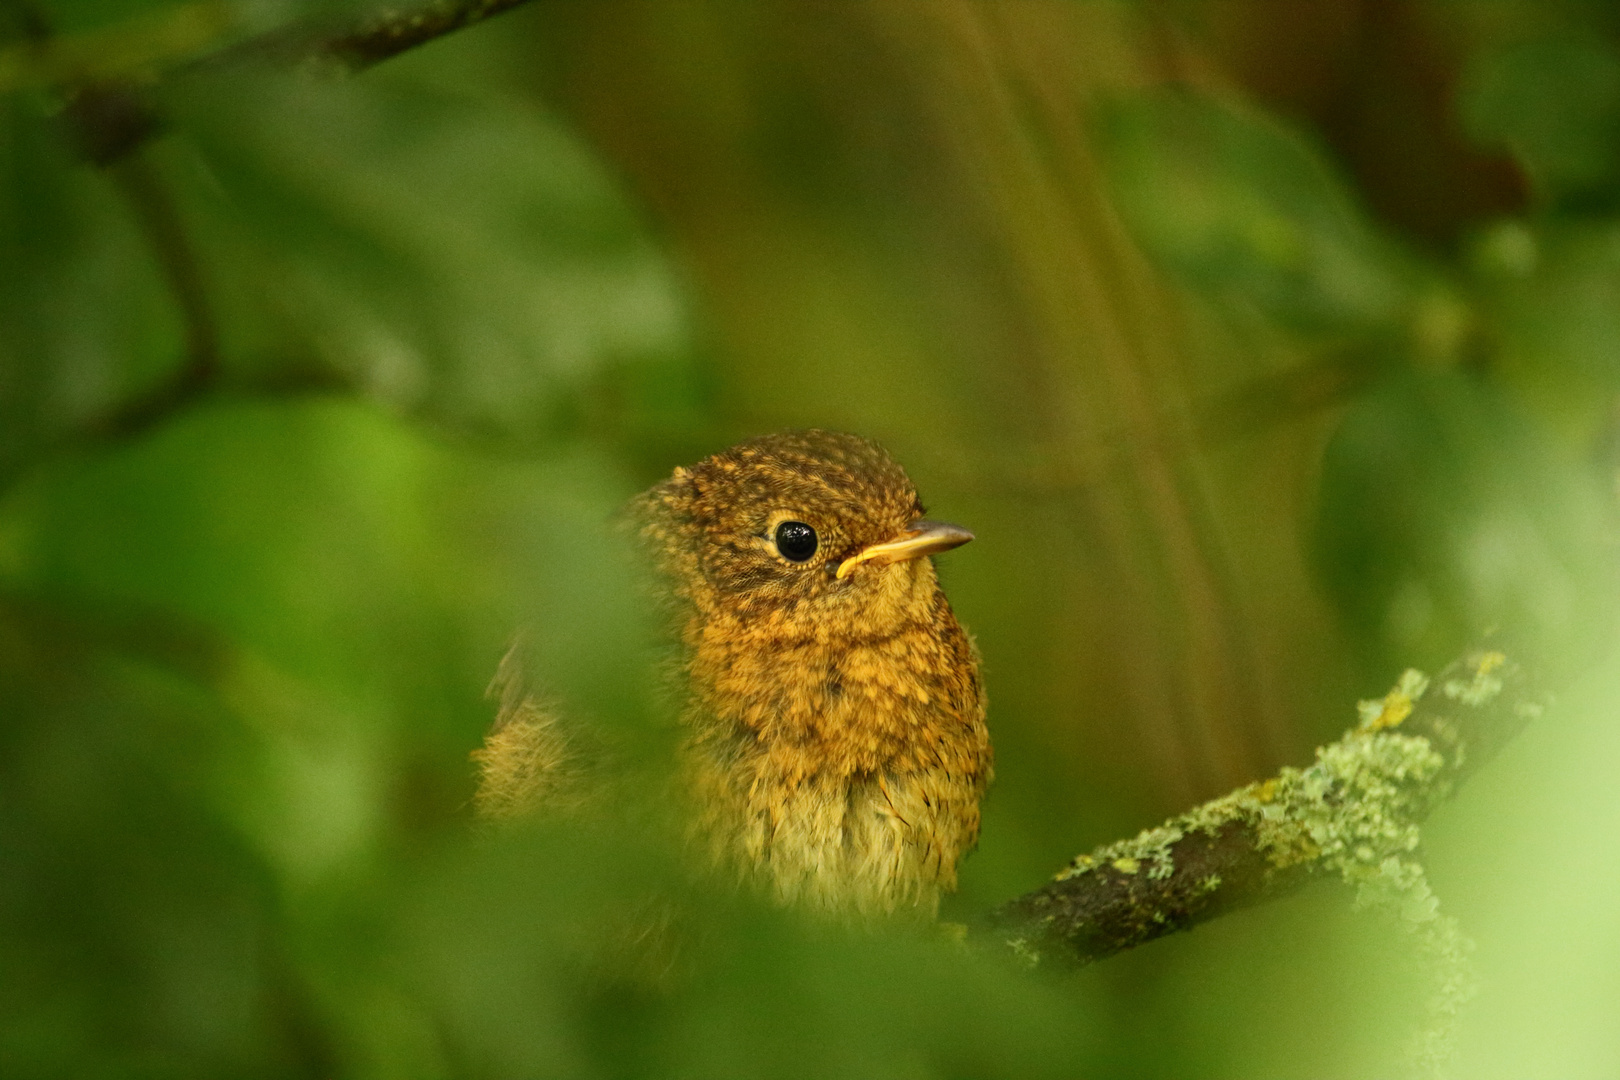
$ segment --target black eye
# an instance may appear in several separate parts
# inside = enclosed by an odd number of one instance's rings
[[[775,542],[778,552],[785,558],[794,562],[804,562],[810,559],[817,551],[818,539],[815,531],[810,525],[797,521],[784,521],[775,529]]]

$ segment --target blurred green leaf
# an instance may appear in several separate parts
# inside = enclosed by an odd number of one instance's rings
[[[1089,993],[1061,982],[1033,981],[1011,966],[960,952],[943,941],[819,925],[721,890],[686,883],[664,833],[623,827],[528,829],[431,867],[404,909],[400,943],[416,985],[467,1071],[483,1076],[910,1077],[946,1076],[1031,1077],[1073,1075],[1093,1048],[1098,1018]]]
[[[419,755],[456,771],[463,799],[468,776],[465,758],[491,717],[480,696],[514,628],[527,625],[541,687],[601,716],[633,715],[640,705],[640,615],[609,522],[632,485],[609,459],[584,451],[535,462],[493,462],[440,445],[371,407],[328,400],[280,404],[226,404],[198,410],[123,453],[40,471],[0,504],[0,582],[35,595],[114,598],[171,612],[210,628],[329,695],[318,711],[345,718],[299,722],[333,744],[306,743],[299,752],[336,766],[358,738],[381,754],[401,730],[409,737],[385,771],[398,779]],[[298,712],[297,696],[239,672],[249,714]]]
[[[134,1073],[153,1076],[642,1076],[765,1077],[1070,1076],[1095,1049],[1101,1011],[1091,991],[1034,979],[1002,961],[971,956],[931,934],[857,931],[818,923],[692,878],[654,784],[632,802],[588,821],[551,822],[481,838],[461,830],[390,853],[348,850],[313,878],[307,861],[345,827],[321,788],[272,782],[288,736],[332,749],[365,721],[319,705],[323,693],[226,647],[182,677],[141,655],[141,641],[80,640],[73,621],[0,605],[0,686],[11,710],[0,732],[0,842],[8,867],[0,888],[0,1063],[8,1077]],[[293,814],[274,836],[242,814],[268,797]],[[269,691],[258,698],[239,689],[244,678]],[[311,761],[329,773],[341,760]]]
[[[1613,209],[1620,204],[1620,50],[1601,37],[1567,30],[1528,40],[1510,42],[1481,53],[1473,60],[1460,92],[1459,107],[1469,134],[1483,145],[1509,149],[1530,176],[1543,203],[1572,210]]]
[[[137,18],[86,33],[61,33],[63,22],[36,9],[26,29],[5,26],[6,17],[0,14],[0,52],[0,93],[23,87],[61,91],[85,84],[140,77],[148,72],[194,58],[219,44],[232,27],[234,6],[213,0],[194,3],[166,5]],[[79,5],[74,22],[85,15],[84,8],[96,5]]]
[[[491,717],[480,694],[514,624],[529,622],[536,685],[575,723],[633,725],[645,691],[638,616],[605,526],[625,484],[603,461],[579,457],[539,464],[482,461],[428,442],[410,428],[361,405],[303,402],[200,408],[123,452],[37,471],[0,505],[0,644],[0,768],[0,957],[17,998],[0,1000],[0,1073],[25,1077],[136,1069],[151,1075],[329,1075],[339,1060],[361,1075],[423,1075],[441,1055],[418,990],[398,976],[400,940],[386,932],[400,873],[437,846],[469,843],[470,751]],[[175,618],[202,631],[175,635],[163,628]],[[619,876],[647,869],[608,862]]]
[[[169,150],[202,233],[228,331],[227,354],[252,369],[331,370],[396,408],[527,439],[571,429],[608,372],[651,365],[685,371],[686,328],[682,297],[665,262],[598,163],[548,116],[489,87],[487,75],[416,69],[409,58],[359,80],[331,80],[253,72],[200,79],[168,100],[185,140]]]
[[[1254,308],[1294,329],[1315,333],[1363,334],[1398,329],[1418,282],[1414,268],[1367,221],[1345,183],[1304,140],[1274,120],[1188,93],[1174,92],[1119,101],[1101,113],[1099,128],[1105,166],[1117,205],[1145,249],[1196,288]]]
[[[73,160],[42,97],[30,94],[0,95],[0,475],[8,475],[44,446],[109,411],[180,362],[183,348],[181,328],[161,274],[123,199],[108,178]]]
[[[1556,218],[1536,224],[1510,220],[1496,225],[1475,243],[1474,262],[1490,304],[1486,305],[1495,349],[1491,362],[1493,376],[1514,398],[1560,435],[1575,453],[1591,452],[1601,429],[1612,422],[1614,396],[1620,392],[1620,222],[1584,218],[1576,225]]]
[[[1620,821],[1615,795],[1614,762],[1620,759],[1620,730],[1614,706],[1620,699],[1620,660],[1612,649],[1604,661],[1561,692],[1553,711],[1523,734],[1509,757],[1474,780],[1456,811],[1436,821],[1424,843],[1433,853],[1436,889],[1479,941],[1480,998],[1465,1012],[1455,1075],[1476,1080],[1511,1080],[1532,1075],[1596,1078],[1620,1072],[1620,1045],[1613,1036],[1613,968],[1620,953],[1620,925],[1613,917],[1615,895],[1620,886],[1620,847],[1612,841]]]
[[[214,770],[241,745],[232,717],[195,685],[128,651],[85,643],[86,627],[0,601],[0,693],[6,722],[0,725],[0,933],[0,1071],[10,1077],[122,1074],[156,1076],[275,1075],[295,1056],[279,1017],[272,883],[215,801]]]
[[[376,8],[374,0],[27,0],[26,6],[35,16],[42,16],[54,35],[87,34],[89,43],[106,48],[109,59],[155,40],[171,47],[160,54],[172,59],[184,59],[204,37],[196,33],[209,26],[215,34],[227,27],[242,31],[283,26],[302,18],[334,18]],[[12,4],[21,11],[23,4]]]
[[[1370,654],[1374,672],[1438,665],[1486,632],[1506,630],[1550,670],[1576,668],[1603,648],[1614,613],[1613,522],[1600,479],[1558,453],[1546,435],[1499,393],[1468,376],[1412,374],[1389,379],[1350,408],[1324,455],[1315,542],[1319,569],[1339,609]]]

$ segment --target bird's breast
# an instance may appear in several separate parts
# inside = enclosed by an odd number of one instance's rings
[[[833,646],[817,642],[772,648],[738,649],[729,643],[694,665],[694,690],[700,710],[715,727],[757,747],[787,773],[849,775],[921,768],[945,764],[942,758],[957,742],[975,742],[975,729],[982,729],[982,706],[974,657],[960,629],[952,626],[954,641],[927,627]]]
[[[688,764],[699,811],[697,824],[716,856],[768,881],[780,896],[845,910],[931,909],[941,889],[954,887],[956,862],[978,835],[978,802],[989,779],[991,757],[975,651],[940,594],[922,616],[879,635],[821,635],[792,640],[739,633],[735,627],[703,628],[689,635]]]

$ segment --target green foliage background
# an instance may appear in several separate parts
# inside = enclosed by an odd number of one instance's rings
[[[671,72],[695,51],[718,73],[755,65],[755,99],[706,67],[695,92],[717,116],[754,116],[742,149],[685,148],[709,161],[696,185],[733,215],[707,218],[635,154],[660,135],[604,119],[560,57],[602,13],[537,5],[348,78],[251,62],[187,68],[145,87],[165,126],[134,158],[96,169],[69,139],[62,94],[79,79],[160,69],[314,11],[294,3],[53,2],[0,4],[0,1075],[47,1076],[1357,1076],[1397,1074],[1429,988],[1398,927],[1324,888],[1069,975],[1033,972],[907,930],[851,933],[690,881],[654,799],[600,819],[489,833],[471,821],[469,755],[491,719],[483,689],[517,627],[543,691],[655,773],[670,747],[647,662],[647,630],[609,524],[624,498],[679,465],[766,427],[859,426],[906,460],[936,513],[971,523],[981,541],[941,561],[954,604],[985,652],[1001,772],[952,919],[1037,885],[1068,856],[1218,791],[1219,770],[1179,788],[1136,758],[1152,701],[1108,695],[1086,665],[1086,634],[1107,637],[1065,576],[1100,543],[1099,515],[1020,433],[1045,393],[1020,357],[987,344],[1017,337],[972,278],[973,239],[940,209],[948,182],[872,149],[922,138],[878,109],[894,76],[827,49],[815,12],[694,14],[703,4],[622,5],[665,31]],[[1455,129],[1524,179],[1523,199],[1436,239],[1379,211],[1328,135],[1227,83],[1129,78],[1086,106],[1086,145],[1037,144],[1033,158],[1079,154],[1153,279],[1114,263],[1118,290],[1169,304],[1194,329],[1173,348],[1191,401],[1201,475],[1297,476],[1305,497],[1234,504],[1206,550],[1292,551],[1310,587],[1249,608],[1232,635],[1271,637],[1296,716],[1247,760],[1269,769],[1339,730],[1407,664],[1432,668],[1492,628],[1568,686],[1559,704],[1433,822],[1426,845],[1435,890],[1477,942],[1478,997],[1460,1024],[1459,1076],[1613,1076],[1620,857],[1613,844],[1620,676],[1612,651],[1620,386],[1620,26],[1604,4],[1435,1],[1410,5],[1455,52]],[[150,223],[163,205],[199,265],[219,370],[208,391],[138,425],[108,422],[171,381],[197,343]],[[875,127],[849,144],[826,103],[768,60],[784,40],[855,74],[841,92]],[[736,236],[786,234],[794,304],[761,304]],[[1197,50],[1211,11],[1189,1],[1168,16]],[[1183,737],[1218,758],[1231,736],[1214,726]],[[1135,25],[1135,5],[1065,0]],[[780,343],[798,335],[826,351],[811,363]],[[1168,571],[1141,606],[1174,605]],[[969,190],[992,171],[970,162],[954,182]],[[595,72],[626,87],[664,75]],[[1120,435],[1119,459],[1157,452]]]

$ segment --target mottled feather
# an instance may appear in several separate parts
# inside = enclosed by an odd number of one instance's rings
[[[806,430],[751,440],[675,474],[637,500],[643,538],[664,575],[683,652],[685,764],[695,801],[694,828],[713,859],[764,881],[783,900],[843,911],[878,913],[910,908],[934,911],[941,893],[955,888],[957,861],[977,841],[980,799],[991,776],[991,755],[976,651],[954,617],[928,558],[865,567],[843,580],[834,573],[844,558],[901,534],[924,510],[905,472],[877,444],[851,435]],[[783,519],[807,522],[821,539],[814,559],[796,565],[775,552],[770,533]]]

